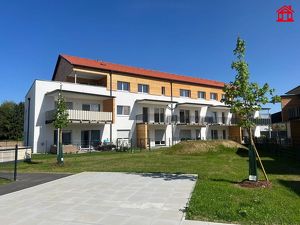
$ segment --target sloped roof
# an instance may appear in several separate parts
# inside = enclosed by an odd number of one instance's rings
[[[300,85],[292,89],[285,93],[287,95],[299,95],[300,93]]]
[[[167,80],[184,82],[203,85],[212,86],[221,88],[224,87],[224,82],[222,82],[211,80],[193,77],[173,74],[169,73],[146,69],[135,67],[118,64],[107,62],[95,60],[62,54],[59,58],[57,62],[59,64],[60,58],[64,58],[67,61],[74,66],[86,67],[88,68],[99,69],[108,71],[112,71],[130,74],[141,76],[150,77],[154,78]],[[55,69],[52,80],[54,80],[56,71]]]

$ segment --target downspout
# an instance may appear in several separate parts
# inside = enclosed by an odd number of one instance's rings
[[[30,118],[30,102],[31,98],[28,98],[28,104],[27,113],[28,111],[27,116],[27,131],[26,146],[30,145],[29,144],[29,126],[30,120],[29,122]]]
[[[172,146],[174,145],[174,136],[173,132],[174,130],[173,123],[172,119],[173,121],[173,82],[171,81],[170,85],[171,83],[171,132]]]
[[[112,71],[109,72],[110,76],[110,95],[112,98]],[[111,121],[110,126],[110,141],[112,144],[112,122],[114,121]],[[114,116],[114,114],[113,116],[114,112],[112,112],[112,120]],[[113,108],[113,103],[112,106]]]

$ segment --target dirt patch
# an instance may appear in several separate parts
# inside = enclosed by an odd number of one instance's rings
[[[256,182],[254,181],[245,180],[237,184],[238,185],[241,187],[248,188],[270,188],[272,187],[272,183],[264,180],[262,181],[258,181]]]

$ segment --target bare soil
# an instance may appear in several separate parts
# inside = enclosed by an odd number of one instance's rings
[[[237,184],[241,187],[248,188],[270,188],[272,187],[272,183],[264,180],[260,181],[260,180],[255,182],[255,181],[244,180],[241,182]]]

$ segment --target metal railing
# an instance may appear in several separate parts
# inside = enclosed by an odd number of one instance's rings
[[[105,112],[91,111],[77,110],[71,109],[67,109],[69,110],[66,110],[69,116],[69,120],[76,121],[88,121],[105,122],[112,121],[112,112]],[[46,122],[52,122],[54,119],[55,111],[57,110],[51,110],[46,112]]]
[[[17,165],[18,161],[23,160],[29,162],[31,161],[31,147],[20,147],[17,145],[13,148],[1,148],[0,151],[0,177],[5,179],[17,181]]]

